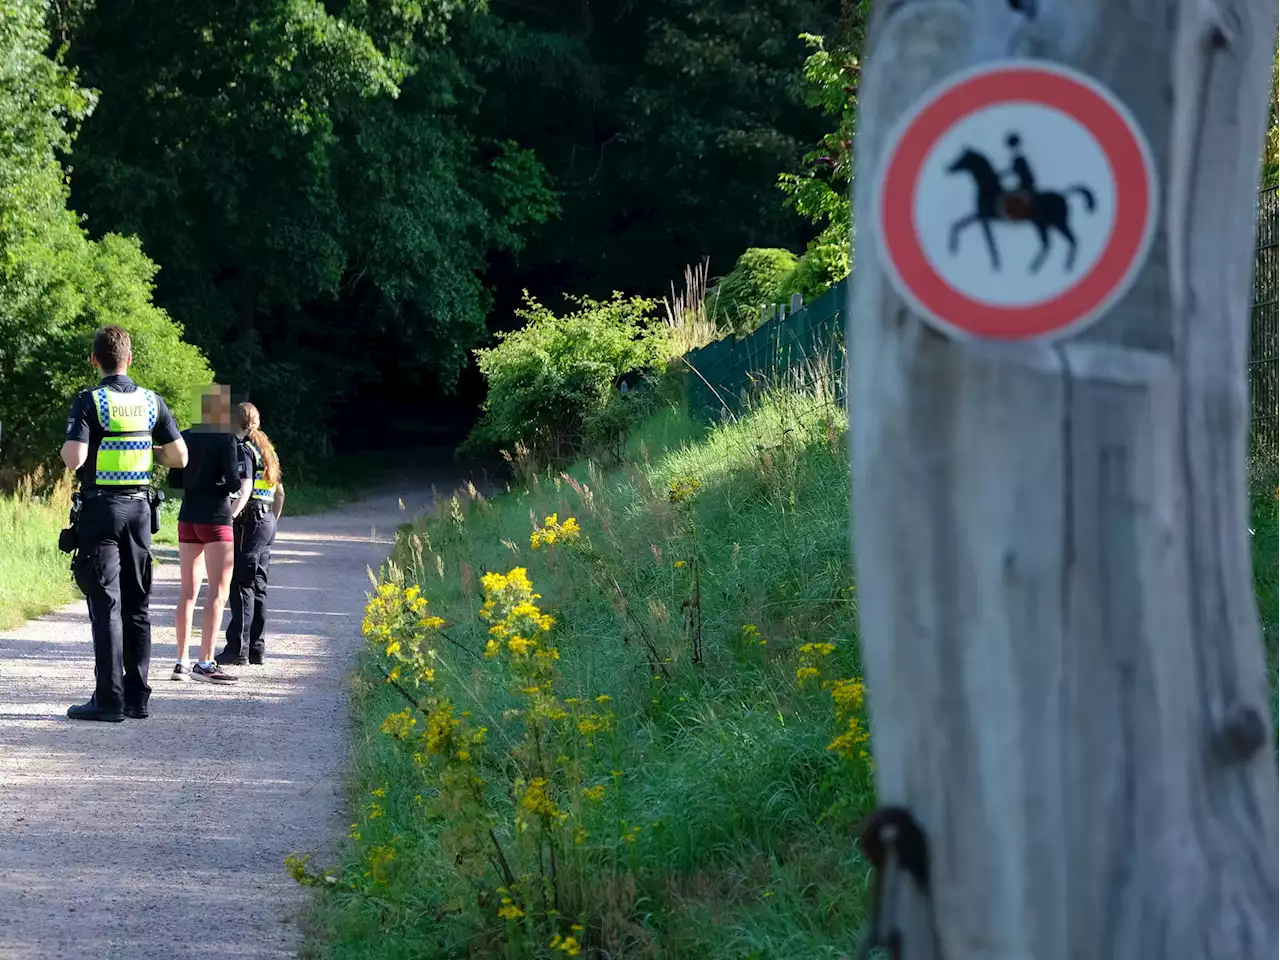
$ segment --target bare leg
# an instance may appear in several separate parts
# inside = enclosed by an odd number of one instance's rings
[[[175,619],[175,625],[177,644],[177,659],[184,662],[189,647],[193,616],[200,585],[205,575],[205,566],[203,556],[204,544],[179,543],[180,575],[180,586]]]
[[[234,543],[216,542],[205,545],[205,557],[209,583],[203,614],[200,658],[203,663],[213,659],[215,644],[223,613],[229,594],[234,562]]]

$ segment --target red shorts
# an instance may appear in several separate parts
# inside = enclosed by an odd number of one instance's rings
[[[187,543],[204,544],[221,542],[234,543],[233,528],[228,525],[179,522],[178,526],[178,538],[180,543]]]

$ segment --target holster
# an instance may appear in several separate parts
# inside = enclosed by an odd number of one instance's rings
[[[58,547],[61,552],[72,554],[79,548],[78,529],[78,523],[81,506],[81,497],[79,491],[72,493],[72,500],[67,527],[59,532]]]
[[[154,487],[149,490],[149,501],[151,517],[151,532],[153,535],[159,532],[161,524],[160,513],[160,505],[165,501],[165,495],[163,490]]]

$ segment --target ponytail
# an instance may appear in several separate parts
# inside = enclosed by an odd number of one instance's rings
[[[248,438],[258,449],[263,459],[263,480],[270,485],[275,486],[281,479],[281,470],[278,456],[270,440],[260,427],[260,413],[252,403],[244,402],[238,405],[236,412],[237,427],[247,432]]]
[[[281,479],[281,470],[278,456],[271,441],[261,429],[255,428],[249,431],[248,437],[261,453],[263,461],[263,480],[270,485],[275,486]]]

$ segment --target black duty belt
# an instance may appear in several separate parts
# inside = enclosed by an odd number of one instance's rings
[[[271,504],[263,502],[253,501],[241,511],[237,518],[242,519],[252,514],[260,518],[265,517],[271,510]]]
[[[90,488],[81,491],[82,500],[87,501],[95,499],[106,498],[122,500],[149,500],[150,494],[148,488],[117,490],[98,488]]]

